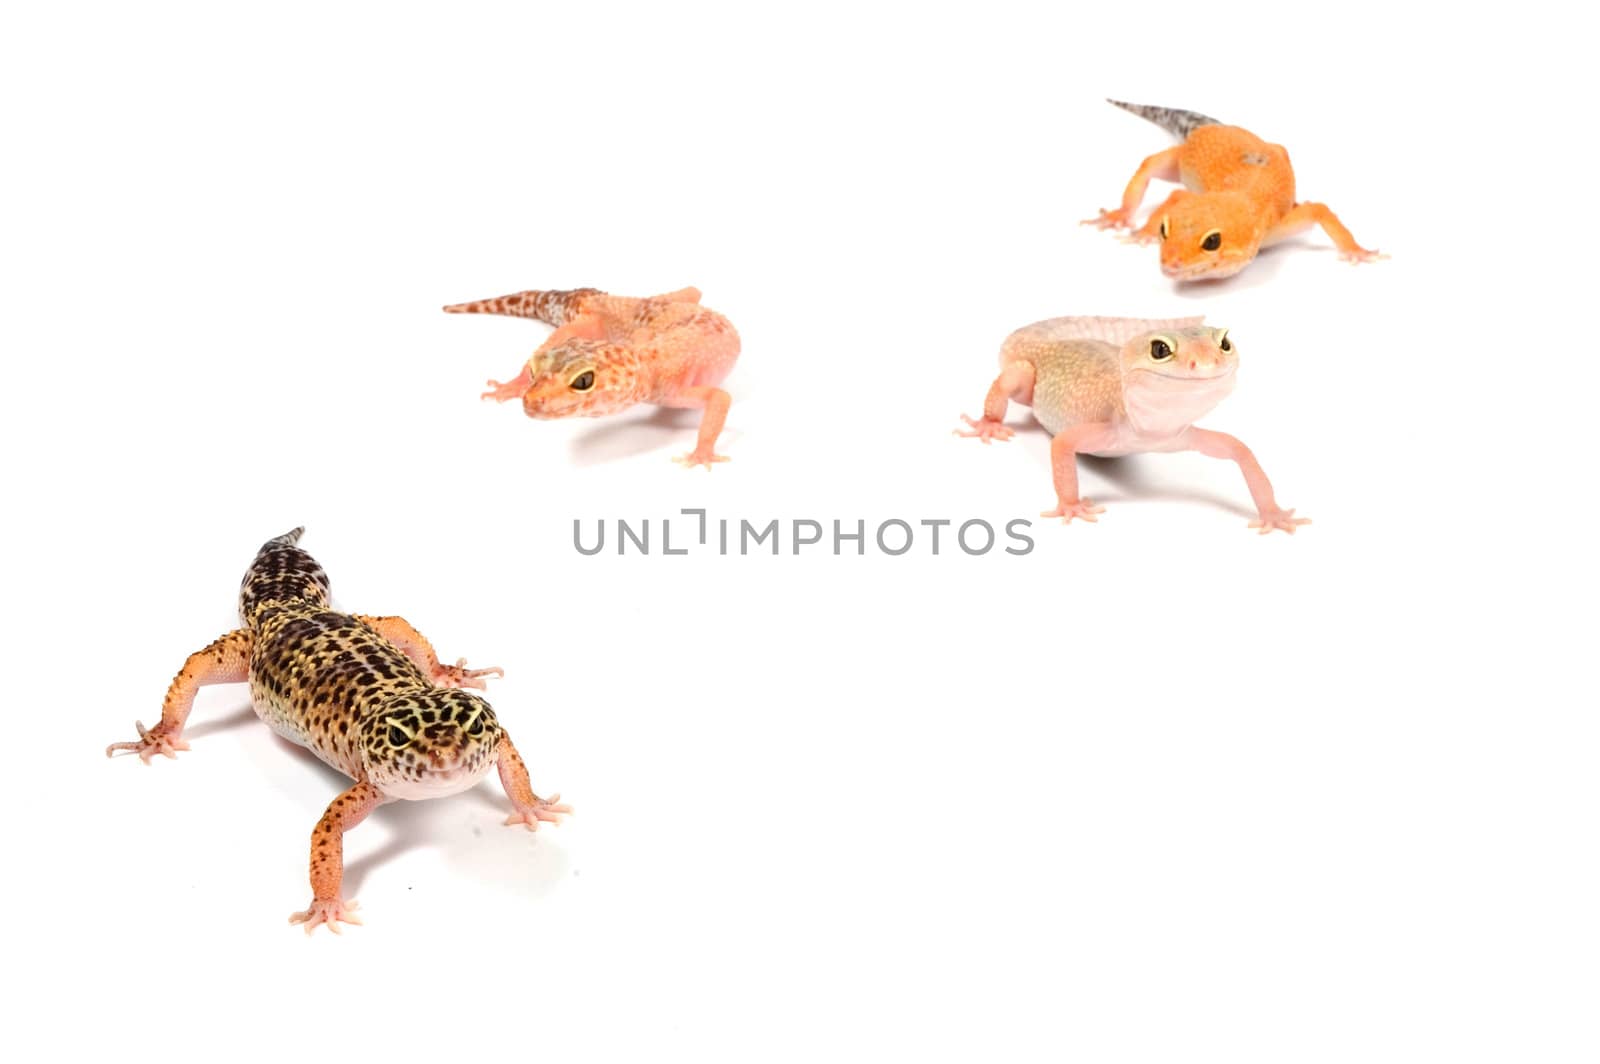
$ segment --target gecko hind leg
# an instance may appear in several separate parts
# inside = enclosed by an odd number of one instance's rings
[[[692,286],[650,297],[651,300],[657,300],[669,302],[699,303],[703,295],[699,289]]]
[[[357,619],[376,630],[378,634],[401,650],[436,686],[448,688],[464,688],[487,689],[483,678],[489,676],[504,677],[504,670],[498,667],[466,669],[466,658],[461,658],[453,665],[442,665],[431,643],[403,617],[356,615]]]

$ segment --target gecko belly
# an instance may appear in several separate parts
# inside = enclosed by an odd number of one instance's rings
[[[334,749],[311,734],[301,713],[290,704],[275,695],[252,673],[250,679],[252,706],[258,718],[275,733],[286,740],[308,750],[320,760],[353,779],[358,777],[353,765],[356,758],[353,740],[331,744],[344,749]],[[348,737],[352,732],[354,721],[349,721],[345,733]],[[336,724],[331,724],[329,730],[337,730]]]
[[[1156,432],[1142,431],[1126,421],[1121,421],[1114,424],[1105,432],[1092,439],[1086,440],[1077,448],[1078,453],[1101,457],[1117,457],[1137,453],[1174,451],[1188,449],[1186,424],[1175,432]],[[1033,412],[1036,420],[1054,437],[1080,423],[1062,415],[1059,411],[1036,407]]]
[[[1080,453],[1101,457],[1118,457],[1138,453],[1168,452],[1188,449],[1187,428],[1177,434],[1152,434],[1140,432],[1132,426],[1124,423],[1116,426],[1103,441],[1096,441],[1094,445],[1080,449]]]

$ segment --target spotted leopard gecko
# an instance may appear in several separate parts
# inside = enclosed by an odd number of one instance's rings
[[[514,379],[504,384],[490,379],[483,397],[502,402],[520,398],[527,416],[542,419],[610,415],[639,403],[704,410],[695,450],[674,460],[690,468],[729,460],[713,452],[732,400],[719,385],[732,368],[740,349],[739,336],[725,317],[698,304],[702,294],[694,287],[643,299],[615,296],[590,288],[567,291],[526,291],[496,298],[443,307],[447,313],[480,313],[532,318],[557,327]]]
[[[1151,177],[1180,182],[1186,187],[1173,192],[1129,238],[1140,244],[1159,240],[1162,272],[1180,281],[1224,278],[1239,272],[1252,261],[1261,247],[1284,239],[1313,225],[1320,225],[1347,261],[1364,262],[1382,257],[1378,252],[1362,248],[1334,213],[1322,203],[1295,202],[1295,181],[1288,154],[1282,146],[1268,143],[1239,127],[1224,125],[1196,112],[1112,101],[1107,101],[1153,122],[1180,139],[1181,144],[1146,158],[1128,184],[1120,207],[1083,222],[1105,228],[1130,228]]]
[[[1042,321],[1013,332],[1001,346],[1001,373],[988,391],[981,420],[961,415],[969,428],[956,434],[988,441],[1009,439],[1014,431],[1003,423],[1009,400],[1032,406],[1034,416],[1053,436],[1051,452],[1057,507],[1040,516],[1093,521],[1104,509],[1078,494],[1076,454],[1118,456],[1132,453],[1194,450],[1211,457],[1232,459],[1240,466],[1259,515],[1249,526],[1265,534],[1277,528],[1291,533],[1309,521],[1277,506],[1270,483],[1250,450],[1237,438],[1192,424],[1232,392],[1239,355],[1226,329],[1204,327],[1202,317],[1161,320],[1071,317]]]
[[[109,745],[106,756],[131,750],[148,765],[152,756],[190,749],[181,734],[200,686],[248,681],[256,714],[276,733],[302,746],[356,782],[331,803],[312,832],[310,855],[311,906],[289,918],[310,932],[321,923],[338,933],[341,921],[354,924],[356,903],[342,899],[343,835],[384,802],[448,796],[469,789],[495,766],[515,811],[505,822],[535,830],[541,821],[556,822],[571,809],[555,796],[542,800],[532,791],[526,766],[486,700],[461,688],[485,688],[484,677],[503,674],[499,668],[467,669],[464,661],[442,666],[429,642],[402,618],[344,614],[330,609],[328,576],[311,555],[296,545],[304,529],[298,528],[263,545],[243,578],[238,605],[244,625],[190,656],[167,690],[160,723],[148,729],[136,721],[139,740]]]

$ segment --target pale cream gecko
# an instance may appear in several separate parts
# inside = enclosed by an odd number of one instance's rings
[[[1237,438],[1193,425],[1233,390],[1239,354],[1225,329],[1204,327],[1201,317],[1163,320],[1070,317],[1046,320],[1015,331],[1001,346],[1001,373],[988,391],[981,420],[962,416],[969,428],[957,434],[988,441],[1009,439],[1014,431],[1003,423],[1009,400],[1032,406],[1035,418],[1052,434],[1052,467],[1058,506],[1041,516],[1094,521],[1103,508],[1078,495],[1076,454],[1116,456],[1134,453],[1189,450],[1238,463],[1259,514],[1250,526],[1264,534],[1278,528],[1290,533],[1310,521],[1278,506],[1268,479],[1250,450]]]

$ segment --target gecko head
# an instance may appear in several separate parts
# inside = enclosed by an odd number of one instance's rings
[[[523,399],[524,412],[531,417],[541,419],[607,415],[633,405],[639,381],[638,357],[626,346],[603,340],[575,338],[538,351],[530,362],[532,382]]]
[[[1166,275],[1180,281],[1219,279],[1235,275],[1251,262],[1258,252],[1262,235],[1258,211],[1248,196],[1236,192],[1191,193],[1181,197],[1165,210],[1159,221],[1161,268]]]
[[[1226,329],[1197,326],[1146,333],[1128,342],[1122,349],[1123,395],[1128,418],[1140,431],[1158,435],[1176,434],[1210,411],[1233,390],[1239,354]]]
[[[405,799],[431,798],[457,793],[475,784],[495,762],[495,750],[503,733],[489,704],[478,695],[459,689],[436,688],[402,695],[387,702],[363,722],[360,737],[363,762],[368,779],[389,796]]]

